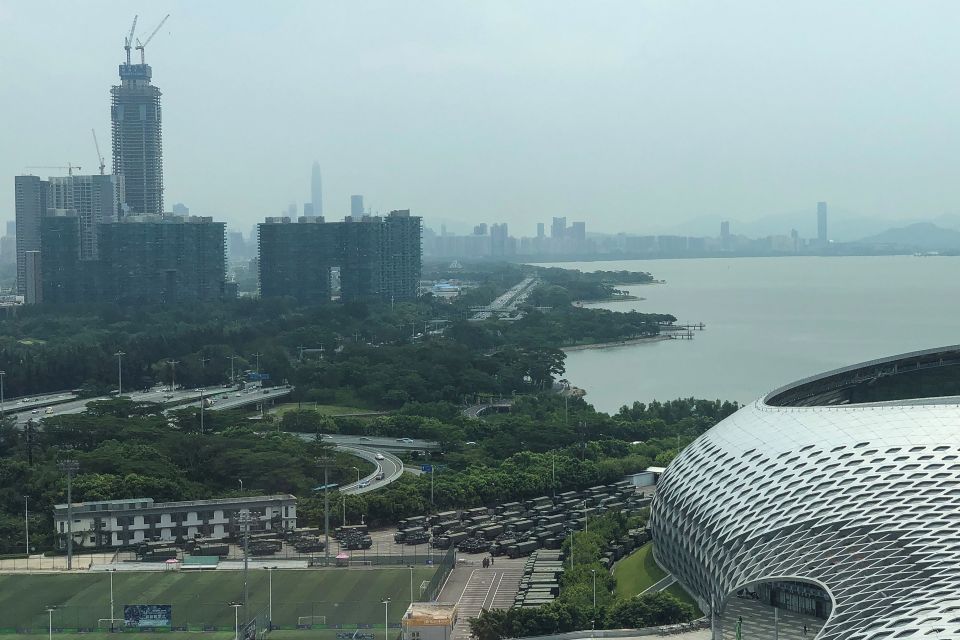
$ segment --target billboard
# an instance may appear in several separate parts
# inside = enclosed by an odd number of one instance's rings
[[[150,627],[168,627],[172,625],[172,605],[149,605],[139,604],[137,605],[124,605],[124,625],[127,627],[145,628]]]

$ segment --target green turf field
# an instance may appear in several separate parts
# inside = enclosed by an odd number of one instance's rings
[[[382,633],[384,609],[382,599],[390,597],[390,623],[397,623],[410,602],[410,570],[406,567],[312,570],[273,570],[273,624],[293,629],[299,623],[324,623],[332,625],[380,624]],[[0,631],[30,628],[36,634],[47,630],[47,606],[54,606],[53,626],[62,629],[97,628],[99,619],[110,617],[109,574],[104,573],[0,575]],[[199,630],[205,627],[234,628],[234,611],[228,604],[243,600],[243,571],[216,570],[201,572],[118,572],[114,574],[115,617],[122,618],[123,604],[172,604],[173,624]],[[268,571],[261,569],[249,571],[249,591],[251,615],[268,607]],[[414,595],[418,596],[421,583],[434,576],[435,568],[418,567],[413,570]],[[104,629],[110,623],[100,622]]]

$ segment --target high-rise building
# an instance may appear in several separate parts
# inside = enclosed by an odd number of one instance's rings
[[[817,239],[819,245],[824,246],[828,245],[827,216],[827,203],[822,201],[817,203],[817,228],[818,232]]]
[[[491,244],[490,255],[494,257],[502,257],[507,255],[508,237],[508,225],[505,223],[498,224],[494,223],[490,229],[490,236]]]
[[[363,195],[351,195],[351,216],[359,217],[364,215]]]
[[[568,235],[577,245],[578,249],[586,240],[585,222],[572,222]]]
[[[473,235],[480,236],[487,235],[488,227],[486,223],[481,223],[474,226]]]
[[[175,203],[172,208],[172,212],[176,215],[182,215],[184,216],[189,215],[189,207],[188,207],[182,203]]]
[[[322,177],[319,163],[315,161],[312,166],[311,179],[311,193],[312,215],[319,216],[323,216],[322,191]]]
[[[37,304],[43,302],[42,291],[42,285],[41,252],[37,250],[29,250],[24,253],[24,302],[27,304]]]
[[[314,208],[313,203],[309,202],[303,203],[303,217],[314,217]]]
[[[49,210],[41,220],[42,270],[42,301],[47,304],[70,304],[94,299],[96,286],[91,281],[87,287],[89,278],[95,278],[95,263],[81,261],[81,225],[79,216],[73,211],[59,210]]]
[[[45,214],[48,207],[49,183],[36,176],[15,176],[15,210],[17,234],[16,238],[17,294],[26,295],[27,291],[26,252],[31,251],[41,251],[41,219]]]
[[[97,258],[98,233],[97,228],[98,224],[117,221],[120,215],[119,204],[123,200],[124,184],[121,176],[107,175],[73,175],[62,177],[49,177],[48,209],[66,210],[74,212],[78,218],[79,248],[79,260],[93,260]]]
[[[113,173],[124,177],[125,203],[133,213],[158,214],[163,213],[163,179],[161,118],[161,91],[151,84],[152,70],[149,64],[131,64],[128,47],[127,61],[119,66],[121,84],[111,87],[111,105]]]
[[[566,228],[566,217],[555,217],[552,219],[551,234],[551,239],[558,240],[565,238]]]
[[[730,250],[731,246],[730,237],[730,225],[729,221],[721,221],[720,230],[720,234],[721,246],[722,250],[726,251]]]
[[[259,253],[260,293],[263,298],[292,296],[302,303],[318,304],[331,301],[331,279],[334,269],[339,273],[341,300],[345,301],[375,298],[386,300],[412,299],[417,295],[421,270],[421,219],[404,211],[393,211],[386,217],[350,216],[343,222],[325,223],[321,217],[301,218],[294,224],[290,218],[269,218],[259,226]]]
[[[122,221],[100,225],[100,258],[102,283],[99,287],[101,299],[122,304],[153,304],[198,302],[219,300],[223,297],[225,277],[225,224],[213,221],[210,217],[185,217],[166,215],[125,216]]]
[[[545,236],[545,224],[543,223],[537,223],[537,236],[535,236],[539,239],[543,239]]]

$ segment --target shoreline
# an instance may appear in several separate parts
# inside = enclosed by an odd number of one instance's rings
[[[578,345],[574,345],[561,348],[561,351],[566,352],[610,348],[639,344],[650,343],[674,339],[672,335],[666,334],[661,334],[656,336],[627,339],[613,342],[598,343]]]
[[[572,302],[573,306],[580,307],[588,306],[592,305],[626,301],[643,301],[647,298],[631,295],[625,296],[614,296],[606,298],[593,300],[579,300]]]

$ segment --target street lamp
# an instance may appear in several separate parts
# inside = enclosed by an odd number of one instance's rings
[[[52,607],[47,607],[48,617],[48,636],[49,640],[52,640],[52,614],[55,609]]]
[[[235,612],[235,636],[234,640],[239,640],[239,608],[243,606],[241,603],[232,603],[228,605],[234,608]]]
[[[384,640],[389,640],[388,621],[388,610],[390,601],[389,597],[382,601],[385,607],[385,625]]]
[[[360,479],[360,472],[359,468],[355,467],[351,467],[357,472],[357,482],[359,485]]]

